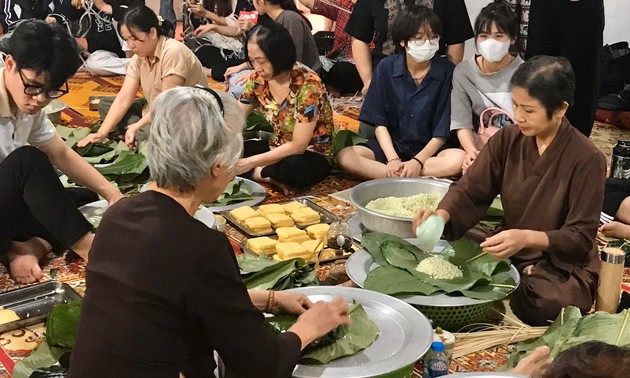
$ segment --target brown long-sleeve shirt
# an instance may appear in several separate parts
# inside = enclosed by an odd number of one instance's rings
[[[132,198],[122,200],[107,211],[101,223],[92,248],[87,269],[87,291],[84,299],[77,340],[72,354],[70,377],[178,377],[181,371],[187,377],[212,377],[214,368],[213,351],[217,351],[223,360],[230,376],[247,377],[289,377],[300,356],[300,341],[296,334],[288,332],[281,335],[274,334],[266,327],[262,313],[255,308],[241,279],[232,249],[225,235],[210,229],[192,217],[173,199],[158,192],[148,191]]]
[[[564,119],[556,136],[541,156],[538,151],[535,138],[524,136],[516,126],[509,126],[501,130],[491,138],[462,179],[452,185],[438,207],[449,212],[451,219],[447,227],[447,233],[454,237],[459,237],[481,219],[497,194],[501,195],[504,211],[505,229],[528,229],[546,232],[550,245],[546,251],[526,249],[521,251],[512,257],[513,262],[520,268],[544,259],[560,270],[571,273],[576,266],[597,273],[598,262],[595,238],[603,196],[606,166],[605,158],[592,142],[581,134]]]

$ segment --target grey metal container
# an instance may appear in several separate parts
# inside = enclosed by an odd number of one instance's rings
[[[421,193],[430,194],[446,194],[450,185],[450,181],[425,178],[388,178],[368,181],[360,184],[354,187],[350,194],[349,199],[351,203],[358,211],[363,226],[368,230],[385,233],[403,238],[416,238],[415,234],[412,229],[412,218],[398,217],[381,214],[365,208],[365,205],[372,200],[384,197],[406,197],[416,195]]]

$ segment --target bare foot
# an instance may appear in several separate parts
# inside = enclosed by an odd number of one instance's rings
[[[602,225],[598,230],[607,237],[630,238],[630,225],[622,223],[617,221],[615,221]]]
[[[264,178],[261,176],[261,172],[263,167],[256,167],[253,172],[252,177],[254,181],[266,183],[270,184],[277,187],[278,189],[284,193],[284,195],[289,195],[293,194],[292,190],[288,186],[278,182],[268,177]]]
[[[39,265],[39,260],[52,250],[51,245],[43,239],[35,237],[25,242],[20,242],[14,241],[10,250],[7,255],[9,270],[11,276],[18,284],[26,284],[35,282],[39,280],[43,277],[43,273]]]
[[[74,244],[71,248],[74,252],[87,262],[88,260],[88,254],[93,242],[94,238],[94,233],[90,232],[86,234]]]

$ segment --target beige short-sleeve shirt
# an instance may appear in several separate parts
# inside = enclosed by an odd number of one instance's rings
[[[162,92],[162,80],[169,75],[176,75],[185,79],[185,86],[201,85],[207,88],[208,84],[207,77],[203,72],[201,63],[191,50],[182,43],[174,39],[161,36],[159,38],[154,57],[141,57],[134,55],[131,59],[127,69],[127,76],[139,81],[143,92],[149,104]]]
[[[50,142],[56,133],[56,129],[47,117],[43,109],[34,114],[27,114],[18,109],[14,114],[11,109],[9,95],[6,88],[4,78],[5,70],[3,67],[0,71],[0,161],[4,160],[11,152],[20,147],[26,145],[40,146],[45,145]]]

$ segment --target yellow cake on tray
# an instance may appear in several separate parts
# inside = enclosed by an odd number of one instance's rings
[[[285,210],[284,209],[281,205],[277,204],[265,204],[267,205],[262,205],[258,207],[258,213],[261,215],[266,217],[271,214],[285,214]]]
[[[235,221],[243,225],[246,219],[259,216],[258,212],[252,208],[248,206],[241,206],[230,211],[229,214]]]
[[[282,205],[282,206],[287,214],[292,214],[295,210],[300,209],[305,207],[307,206],[297,201],[293,201],[288,203]]]
[[[306,241],[310,239],[305,231],[300,229],[296,227],[281,227],[276,229],[276,233],[280,242],[301,242]]]
[[[246,246],[249,250],[258,255],[262,254],[271,255],[276,254],[276,245],[278,241],[265,236],[265,237],[252,238],[247,240]]]
[[[283,213],[282,214],[278,213],[271,213],[266,216],[266,217],[270,222],[274,228],[289,227],[290,227],[294,226],[294,222],[290,217]]]
[[[286,260],[299,257],[307,260],[311,257],[309,251],[300,244],[295,242],[281,242],[276,244],[276,249],[277,255],[280,260]]]
[[[255,234],[259,234],[269,232],[273,232],[272,227],[271,229],[271,224],[268,219],[260,216],[255,217],[247,218],[244,223],[245,227]]]
[[[304,208],[297,209],[291,214],[291,218],[295,221],[298,226],[306,226],[315,224],[320,222],[320,214],[310,208],[306,207]]]
[[[306,231],[311,238],[316,239],[322,239],[326,238],[326,236],[330,228],[330,224],[320,223],[319,224],[315,224],[307,227]]]

